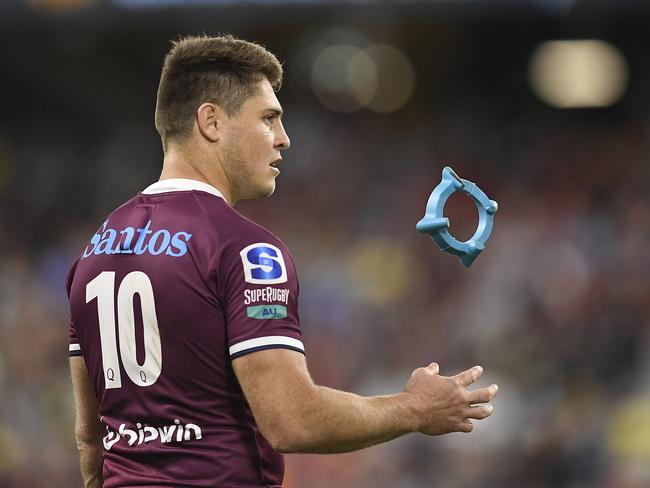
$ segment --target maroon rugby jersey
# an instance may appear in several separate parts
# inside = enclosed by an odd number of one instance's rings
[[[107,430],[104,440],[104,487],[154,486],[239,488],[282,485],[284,467],[282,455],[272,449],[259,431],[232,368],[232,358],[267,348],[288,348],[304,353],[297,312],[298,284],[294,264],[288,249],[276,236],[233,210],[215,187],[195,180],[173,179],[156,182],[110,214],[70,270],[67,283],[71,312],[69,355],[83,355],[100,405],[100,417]]]

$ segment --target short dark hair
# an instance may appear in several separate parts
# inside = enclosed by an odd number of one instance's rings
[[[202,103],[209,102],[217,104],[225,110],[229,117],[237,114],[245,100],[255,93],[257,84],[266,78],[276,92],[281,87],[283,71],[282,67],[276,56],[259,44],[238,39],[230,35],[211,37],[203,35],[182,37],[172,42],[172,48],[165,58],[158,90],[155,117],[155,126],[162,139],[164,148],[169,139],[182,139],[190,134],[197,109]]]

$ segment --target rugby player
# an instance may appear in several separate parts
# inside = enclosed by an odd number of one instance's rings
[[[155,122],[163,144],[164,158],[161,178],[108,215],[72,267],[66,281],[71,310],[69,352],[76,413],[76,434],[83,480],[87,487],[171,486],[176,487],[280,487],[283,480],[283,453],[334,453],[358,450],[414,431],[430,435],[472,431],[471,420],[489,417],[497,385],[468,391],[483,371],[477,366],[451,377],[440,376],[436,362],[414,370],[403,391],[389,396],[364,397],[314,384],[308,371],[297,310],[299,288],[292,256],[282,241],[232,208],[239,200],[269,197],[273,193],[282,151],[291,145],[282,123],[282,108],[275,94],[282,82],[282,68],[275,56],[260,45],[228,36],[179,38],[165,59],[158,91]]]

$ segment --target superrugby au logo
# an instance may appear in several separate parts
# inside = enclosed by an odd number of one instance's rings
[[[276,246],[266,243],[256,243],[248,246],[243,249],[240,254],[244,269],[245,281],[254,284],[275,284],[287,282],[287,277],[286,266],[281,251]]]

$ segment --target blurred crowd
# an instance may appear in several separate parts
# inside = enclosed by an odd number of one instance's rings
[[[301,286],[300,315],[310,371],[318,383],[367,395],[400,392],[414,368],[436,361],[447,376],[480,363],[486,371],[479,385],[500,384],[491,419],[478,423],[473,433],[431,438],[416,434],[356,453],[340,455],[287,455],[286,488],[377,487],[586,487],[631,488],[650,486],[650,239],[650,122],[638,112],[561,112],[534,102],[504,115],[503,99],[494,99],[477,86],[471,97],[449,100],[430,110],[414,101],[393,115],[336,114],[292,92],[281,96],[292,146],[281,164],[276,193],[270,200],[242,203],[237,209],[277,234],[294,253]],[[64,282],[68,268],[108,212],[158,178],[162,156],[150,119],[129,120],[97,130],[73,115],[25,114],[24,119],[0,126],[0,419],[0,487],[67,487],[80,485],[73,427],[73,405],[67,363],[67,305]],[[476,262],[467,270],[456,257],[440,252],[430,239],[414,229],[447,163],[462,177],[475,182],[499,204],[492,236]],[[452,233],[463,240],[471,236],[478,220],[473,201],[457,193],[447,207]],[[152,101],[153,91],[140,94]]]

